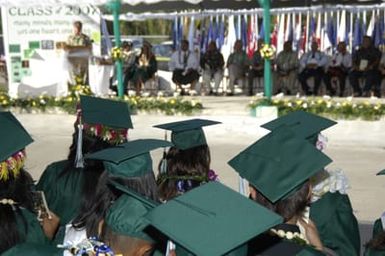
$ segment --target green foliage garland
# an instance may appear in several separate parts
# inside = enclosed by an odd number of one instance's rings
[[[359,100],[354,100],[351,98],[340,100],[321,98],[286,98],[282,99],[274,99],[270,101],[268,105],[275,106],[278,108],[278,112],[280,116],[294,111],[301,110],[320,115],[330,117],[336,119],[343,119],[350,120],[359,119],[372,121],[381,119],[385,114],[385,104],[383,103],[366,100],[363,101]],[[260,99],[255,99],[250,102],[248,106],[251,110],[259,106],[267,105],[266,99],[262,98]]]

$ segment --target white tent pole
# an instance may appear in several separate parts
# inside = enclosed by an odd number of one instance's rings
[[[310,25],[310,13],[311,12],[307,11],[306,22],[306,34],[305,47],[304,52],[307,52],[308,50],[309,34],[310,28],[309,23]]]

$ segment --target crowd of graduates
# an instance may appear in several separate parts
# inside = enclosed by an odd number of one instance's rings
[[[380,219],[375,222],[373,238],[362,246],[360,239],[359,227],[346,191],[346,177],[340,172],[325,169],[333,160],[323,152],[326,141],[320,132],[336,124],[333,120],[300,111],[283,116],[263,125],[270,132],[227,162],[249,186],[248,192],[236,192],[220,182],[220,178],[210,167],[210,150],[202,127],[221,124],[215,121],[196,119],[156,125],[147,129],[161,129],[171,132],[171,140],[145,139],[127,140],[128,131],[133,128],[127,103],[81,95],[72,140],[67,159],[54,162],[45,169],[36,184],[24,166],[27,146],[34,141],[32,137],[11,112],[0,112],[0,254],[5,256],[20,255],[122,255],[126,256],[165,255],[191,255],[208,256],[231,255],[360,255],[361,248],[365,248],[365,255],[385,255],[385,226]],[[164,148],[164,155],[155,168],[149,151]],[[36,195],[43,195],[40,191],[44,192],[43,200],[36,200]]]

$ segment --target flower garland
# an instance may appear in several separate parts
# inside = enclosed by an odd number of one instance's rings
[[[111,248],[107,245],[104,243],[99,241],[95,238],[88,238],[90,239],[86,239],[79,243],[75,245],[74,244],[58,245],[59,248],[62,248],[69,251],[72,255],[77,256],[91,256],[98,255],[113,256],[115,255]]]
[[[271,45],[268,44],[264,44],[262,48],[260,49],[260,53],[262,58],[267,59],[269,60],[273,58],[275,54],[275,48]]]
[[[7,199],[5,198],[0,200],[0,204],[5,205],[11,205],[11,206],[16,204],[17,203],[13,200],[11,199]]]
[[[14,154],[4,161],[0,163],[0,181],[6,181],[10,178],[11,174],[13,177],[17,177],[20,173],[20,169],[24,166],[26,155],[24,150],[22,150]]]
[[[298,232],[292,232],[290,231],[286,232],[283,230],[270,229],[270,232],[275,235],[283,239],[288,240],[301,245],[307,245],[306,239],[304,235]]]
[[[123,52],[121,47],[113,47],[111,51],[111,57],[113,60],[114,61],[118,61],[122,59],[123,57]]]
[[[89,135],[97,137],[111,144],[117,145],[122,143],[126,141],[128,132],[128,129],[122,129],[112,128],[98,124],[97,125],[83,124],[83,130]]]
[[[85,85],[71,87],[71,92],[68,96],[62,97],[56,97],[44,95],[32,98],[27,98],[17,99],[11,98],[6,92],[0,92],[0,108],[8,109],[13,108],[20,108],[20,110],[30,112],[49,112],[53,110],[57,111],[57,109],[72,114],[76,113],[76,106],[79,99],[79,95],[92,95],[89,87]],[[148,113],[161,113],[167,115],[178,115],[176,114],[190,115],[199,112],[203,109],[202,103],[196,100],[188,100],[181,97],[173,97],[169,98],[161,97],[149,97],[129,96],[125,96],[122,101],[127,103],[129,105],[131,113],[134,114],[140,111]],[[109,99],[118,99],[112,97]]]
[[[219,181],[218,176],[213,170],[209,170],[209,172],[205,175],[184,175],[180,176],[176,175],[168,175],[165,173],[160,174],[158,177],[157,181],[158,185],[162,184],[163,183],[167,180],[174,180],[178,192],[180,193],[184,193],[190,190],[198,185],[198,186],[211,181]]]
[[[277,106],[279,115],[285,115],[292,112],[300,110],[305,111],[319,115],[329,117],[336,119],[345,119],[350,120],[359,119],[372,121],[374,120],[378,120],[385,116],[385,104],[380,101],[362,101],[358,100],[356,101],[351,97],[344,99],[333,99],[326,96],[322,98],[318,97],[302,98],[297,97],[277,98],[274,99],[269,102],[271,106]],[[251,111],[252,110],[261,105],[265,105],[266,99],[264,98],[252,99],[248,105]]]

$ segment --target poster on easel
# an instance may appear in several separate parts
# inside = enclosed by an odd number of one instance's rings
[[[88,5],[72,6],[47,6],[25,7],[14,7],[2,8],[2,19],[4,38],[5,51],[9,81],[8,80],[9,95],[13,97],[20,97],[37,96],[42,94],[46,94],[54,96],[63,96],[67,94],[68,90],[69,65],[66,52],[62,46],[73,32],[73,24],[76,20],[82,22],[83,26],[82,32],[88,36],[92,42],[92,48],[93,54],[100,55],[101,32],[100,34],[100,11],[96,6]]]

